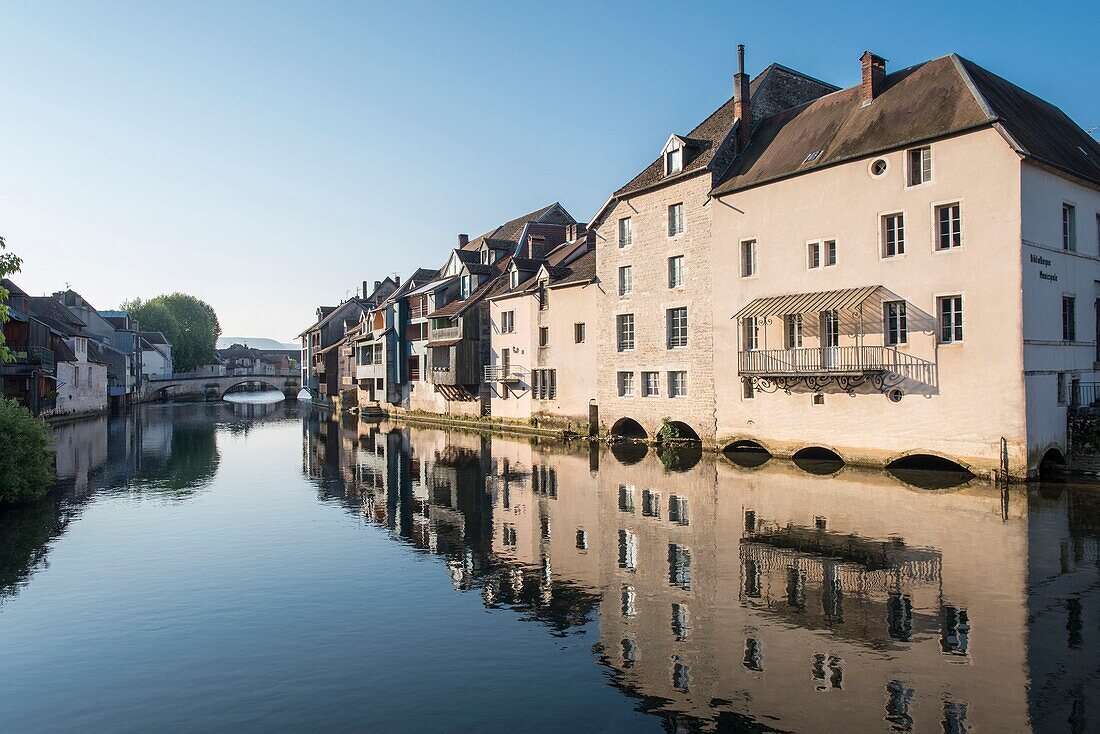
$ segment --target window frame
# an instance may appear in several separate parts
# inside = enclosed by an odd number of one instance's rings
[[[617,396],[620,398],[633,398],[635,395],[635,382],[634,378],[635,374],[633,371],[617,371],[616,378]]]
[[[642,376],[641,397],[648,398],[660,397],[660,371],[644,370],[641,374]],[[649,381],[652,377],[652,383]]]
[[[631,295],[633,291],[632,274],[632,265],[627,265],[619,266],[618,271],[619,278],[618,289],[620,297]]]
[[[586,342],[586,322],[574,322],[574,344],[582,344]]]
[[[905,300],[883,301],[883,341],[885,346],[902,346],[908,344],[908,325],[907,304]],[[896,315],[891,313],[891,308],[898,308]],[[891,325],[892,320],[896,320],[896,325]],[[896,332],[896,336],[892,337],[892,332]]]
[[[892,259],[905,255],[905,233],[906,227],[904,211],[900,210],[879,215],[880,260]],[[893,232],[894,240],[892,244],[894,252],[888,252],[890,231],[889,224],[891,220],[896,220],[898,226],[894,227]]]
[[[784,316],[784,338],[785,348],[790,350],[803,348],[804,324],[803,314],[788,314]]]
[[[674,175],[683,171],[683,147],[677,145],[667,148],[664,155],[665,173],[666,176]]]
[[[624,249],[632,246],[633,237],[632,218],[629,216],[619,218],[618,223],[618,245],[619,249]]]
[[[1077,252],[1077,239],[1076,206],[1073,202],[1062,201],[1062,250],[1070,252]]]
[[[501,311],[500,332],[503,334],[515,333],[515,312],[514,308],[509,310]]]
[[[753,316],[749,316],[742,319],[742,326],[741,330],[742,334],[742,351],[756,351],[760,349],[760,330],[759,317]],[[753,338],[750,339],[750,333]]]
[[[836,266],[838,261],[838,247],[836,239],[826,239],[822,241],[823,268]]]
[[[935,252],[947,252],[959,249],[965,244],[962,231],[961,200],[955,200],[946,202],[938,203],[932,205],[933,248]],[[957,228],[947,232],[948,245],[943,247],[944,237],[941,220],[942,212],[947,211],[953,208],[957,209],[957,216],[948,218],[949,227],[952,222],[957,222]]]
[[[950,293],[936,296],[935,301],[936,305],[935,310],[937,322],[937,343],[943,345],[960,344],[964,342],[965,336],[964,326],[965,322],[965,304],[964,293]],[[949,301],[957,301],[958,308],[951,311],[952,317],[950,326],[951,332],[950,337],[945,337],[945,326],[943,305]]]
[[[822,241],[818,240],[814,240],[807,243],[807,270],[821,269],[822,265]]]
[[[741,279],[757,277],[759,272],[757,247],[758,241],[756,238],[747,238],[740,241],[739,248],[739,265],[740,275]],[[750,268],[745,268],[747,263]]]
[[[635,348],[636,343],[635,332],[636,323],[634,313],[624,313],[622,314],[616,314],[616,340],[617,352],[632,352]],[[626,326],[629,318],[629,345],[627,345],[626,332]]]
[[[671,289],[684,288],[684,256],[682,255],[675,255],[667,257],[667,265],[668,287]]]
[[[667,382],[668,398],[682,399],[688,397],[688,391],[687,370],[670,370],[667,374]],[[679,385],[676,384],[679,379]]]
[[[684,208],[683,201],[668,205],[667,210],[667,231],[670,238],[679,236],[683,234],[686,228],[684,217]],[[674,230],[674,224],[679,228]],[[679,215],[674,217],[674,212]]]
[[[689,315],[687,306],[677,306],[666,309],[666,349],[683,349],[689,347]],[[682,323],[676,323],[682,316]]]
[[[1076,296],[1071,294],[1063,294],[1062,299],[1062,307],[1061,311],[1062,319],[1062,341],[1069,342],[1075,342],[1077,335],[1077,327]]]
[[[932,159],[932,145],[924,145],[906,149],[906,187],[911,188],[932,182],[934,174]],[[914,168],[913,154],[920,154],[919,168]],[[919,172],[919,182],[914,174]]]
[[[538,326],[538,344],[541,349],[549,346],[549,326]]]

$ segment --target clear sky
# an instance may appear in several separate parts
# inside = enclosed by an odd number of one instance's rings
[[[291,339],[311,321],[316,304],[338,302],[365,281],[442,265],[459,232],[477,235],[510,218],[557,199],[580,221],[588,220],[607,196],[655,157],[671,132],[685,133],[730,96],[738,42],[745,43],[750,74],[775,61],[844,87],[859,82],[859,54],[870,48],[896,69],[955,51],[1058,105],[1086,129],[1100,126],[1100,2],[901,2],[860,3],[465,3],[136,3],[0,2],[0,232],[26,265],[16,281],[34,295],[73,286],[100,309],[114,308],[124,299],[180,290],[205,299],[218,311],[225,335]]]

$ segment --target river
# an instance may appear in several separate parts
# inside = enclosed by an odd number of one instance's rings
[[[41,504],[0,512],[0,709],[5,732],[667,731],[1096,731],[1100,723],[1100,488],[1067,484],[997,487],[982,481],[726,457],[488,435],[331,418],[294,401],[271,403],[251,393],[231,403],[165,404],[57,427],[59,487]]]

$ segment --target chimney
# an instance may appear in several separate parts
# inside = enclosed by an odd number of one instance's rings
[[[401,283],[401,276],[397,275],[394,276],[395,286],[400,287]]]
[[[376,280],[375,282],[374,280],[374,290],[370,293],[375,293],[379,290],[381,285],[381,281]]]
[[[738,70],[734,77],[734,116],[739,120],[737,141],[739,152],[743,152],[749,143],[752,124],[752,117],[750,105],[750,89],[748,76],[744,73],[744,44],[739,44],[737,48],[738,56]]]
[[[469,238],[468,234],[463,233],[458,235],[458,242],[459,248],[465,247],[469,243]]]
[[[865,51],[861,57],[862,67],[861,100],[861,106],[868,106],[881,93],[884,79],[886,74],[886,59],[871,53],[870,51]]]
[[[368,295],[369,291],[368,290],[368,281],[363,281],[362,284],[361,298],[365,299]]]

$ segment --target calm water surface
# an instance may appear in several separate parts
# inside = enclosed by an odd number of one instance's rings
[[[233,403],[146,406],[131,413],[57,428],[59,488],[46,503],[0,514],[0,724],[3,731],[609,731],[1097,731],[1100,725],[1100,489],[1064,485],[1002,489],[945,476],[905,476],[836,467],[646,452],[330,419],[293,402],[269,404],[250,394]]]

